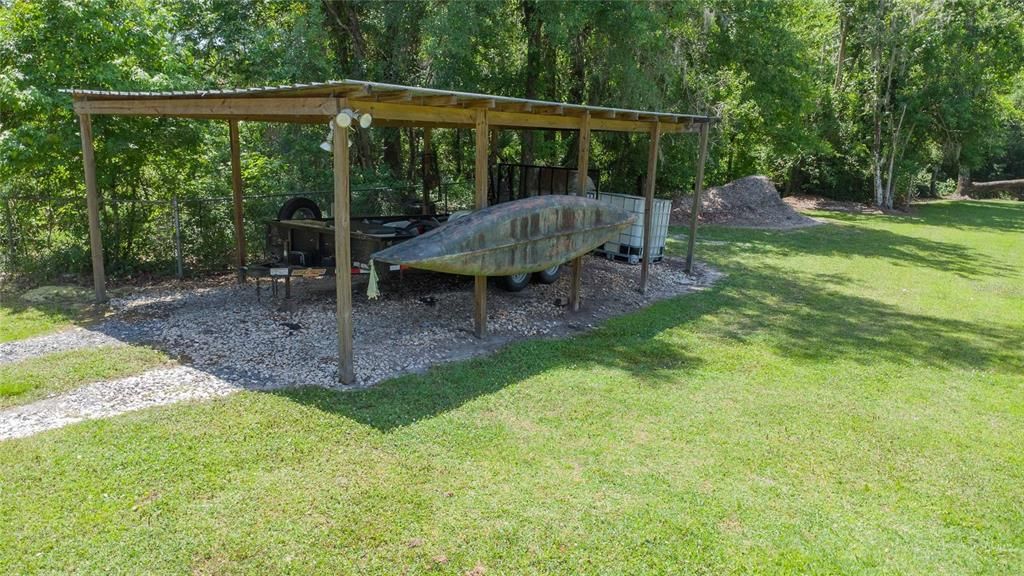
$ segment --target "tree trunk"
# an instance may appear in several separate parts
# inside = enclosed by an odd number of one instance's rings
[[[973,192],[977,191],[993,193],[996,192],[1012,192],[1016,193],[1019,199],[1024,199],[1024,179],[984,182],[971,182],[967,183],[966,188],[967,192]]]
[[[385,128],[383,138],[383,159],[393,177],[400,178],[402,174],[402,156],[401,131],[397,128]]]
[[[524,0],[522,5],[523,11],[523,24],[527,34],[527,52],[525,72],[525,86],[524,94],[526,99],[536,99],[539,90],[541,47],[541,23],[536,12],[536,5],[534,0]],[[520,164],[534,164],[534,132],[528,129],[520,131],[521,145]]]
[[[456,174],[458,179],[462,179],[463,175],[463,159],[462,136],[462,130],[456,127],[455,132],[455,139],[454,153],[456,165]]]
[[[884,193],[881,174],[881,159],[877,156],[874,157],[874,185],[875,205],[879,207],[883,206],[884,198],[883,199]]]
[[[586,86],[586,78],[587,68],[585,54],[585,49],[590,32],[589,28],[585,27],[572,39],[572,53],[570,57],[571,64],[570,87],[570,102],[583,104],[587,101]],[[565,147],[566,153],[561,163],[562,166],[574,166],[578,163],[579,151],[579,132],[572,132],[570,136],[571,140],[569,146]]]
[[[792,196],[798,192],[799,188],[799,180],[801,172],[800,166],[801,162],[800,157],[790,166],[789,175],[786,184],[784,196]]]
[[[407,129],[407,133],[409,144],[409,151],[407,171],[407,180],[411,183],[415,183],[417,179],[416,174],[418,150],[417,139],[417,130],[411,127]]]
[[[848,15],[844,14],[840,16],[839,44],[836,62],[836,72],[834,82],[834,89],[838,92],[842,85],[843,73],[843,68],[846,56],[846,45],[848,26]]]
[[[878,38],[873,49],[873,58],[874,74],[873,83],[874,87],[873,100],[873,128],[872,151],[872,165],[874,180],[874,194],[876,206],[882,206],[884,194],[881,175],[883,167],[882,148],[882,141],[881,137],[883,108],[882,99],[882,72],[881,68],[882,54],[882,40]],[[878,12],[882,12],[882,3]]]
[[[726,167],[726,173],[727,181],[736,180],[733,172],[735,155],[735,135],[731,134],[729,137],[729,143]]]
[[[365,79],[367,57],[366,42],[361,30],[359,16],[353,3],[339,0],[322,0],[327,18],[328,28],[334,37],[338,47],[336,53],[343,77],[352,76]],[[362,169],[371,169],[373,164],[371,141],[369,131],[363,130],[355,130],[356,161]],[[352,54],[348,54],[344,48],[349,48]]]
[[[958,195],[964,196],[968,195],[972,186],[970,171],[970,168],[960,163],[958,174],[956,193]]]

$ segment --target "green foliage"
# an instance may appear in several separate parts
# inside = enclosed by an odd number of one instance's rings
[[[76,87],[147,90],[268,85],[345,77],[618,107],[715,114],[721,118],[713,134],[706,180],[713,185],[753,173],[767,174],[787,193],[809,193],[862,201],[872,198],[877,176],[897,202],[911,197],[923,170],[941,180],[972,172],[980,178],[1024,177],[1023,15],[1014,0],[694,0],[648,3],[615,0],[573,3],[526,0],[423,2],[264,0],[6,0],[0,16],[0,267],[36,278],[89,271],[77,121],[61,88]],[[223,122],[97,117],[94,121],[108,271],[116,275],[172,272],[170,199],[177,197],[189,208],[183,232],[191,267],[219,270],[231,261],[230,221],[223,218],[230,189],[226,127]],[[262,245],[259,221],[274,215],[275,201],[260,196],[295,193],[330,195],[330,156],[318,149],[327,127],[242,123],[243,174],[250,205],[249,241],[257,253]],[[364,207],[401,205],[406,188],[418,185],[420,130],[375,127],[354,137],[355,185],[398,189],[390,199],[356,198]],[[603,171],[603,189],[634,193],[646,172],[646,136],[594,133],[591,165]],[[573,167],[577,161],[575,134],[506,130],[499,137],[498,159]],[[657,182],[659,196],[678,198],[692,190],[697,149],[692,136],[665,137]],[[437,129],[432,136],[442,178],[461,192],[472,178],[473,132]]]

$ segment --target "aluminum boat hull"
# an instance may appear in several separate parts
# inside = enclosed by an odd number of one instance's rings
[[[503,276],[545,270],[578,257],[617,237],[619,233],[634,222],[634,216],[622,209],[596,200],[578,196],[546,195],[503,203],[476,211],[419,236],[375,253],[375,260],[438,272],[479,276]]]

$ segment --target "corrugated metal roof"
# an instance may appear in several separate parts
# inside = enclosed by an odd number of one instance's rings
[[[71,88],[60,91],[85,100],[136,100],[190,98],[194,99],[221,98],[292,97],[359,94],[354,100],[372,100],[380,98],[409,97],[445,97],[454,98],[458,105],[475,101],[494,101],[496,105],[511,105],[544,108],[560,108],[566,112],[580,112],[603,113],[617,115],[656,118],[661,121],[711,122],[718,119],[712,116],[649,111],[611,107],[574,104],[418,87],[357,80],[346,79],[322,82],[246,88],[151,92],[92,90]],[[443,107],[452,105],[434,104],[422,104]]]

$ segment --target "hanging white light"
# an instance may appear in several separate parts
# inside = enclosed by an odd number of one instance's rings
[[[340,127],[350,127],[353,123],[353,121],[358,121],[359,126],[364,129],[369,128],[372,123],[372,116],[368,113],[360,113],[349,108],[345,108],[335,116],[335,123]]]
[[[346,128],[350,127],[354,119],[357,117],[355,112],[350,109],[346,108],[339,112],[335,118],[335,123],[340,127]]]
[[[329,132],[326,138],[319,146],[319,147],[326,152],[333,152],[334,123],[329,123]]]

